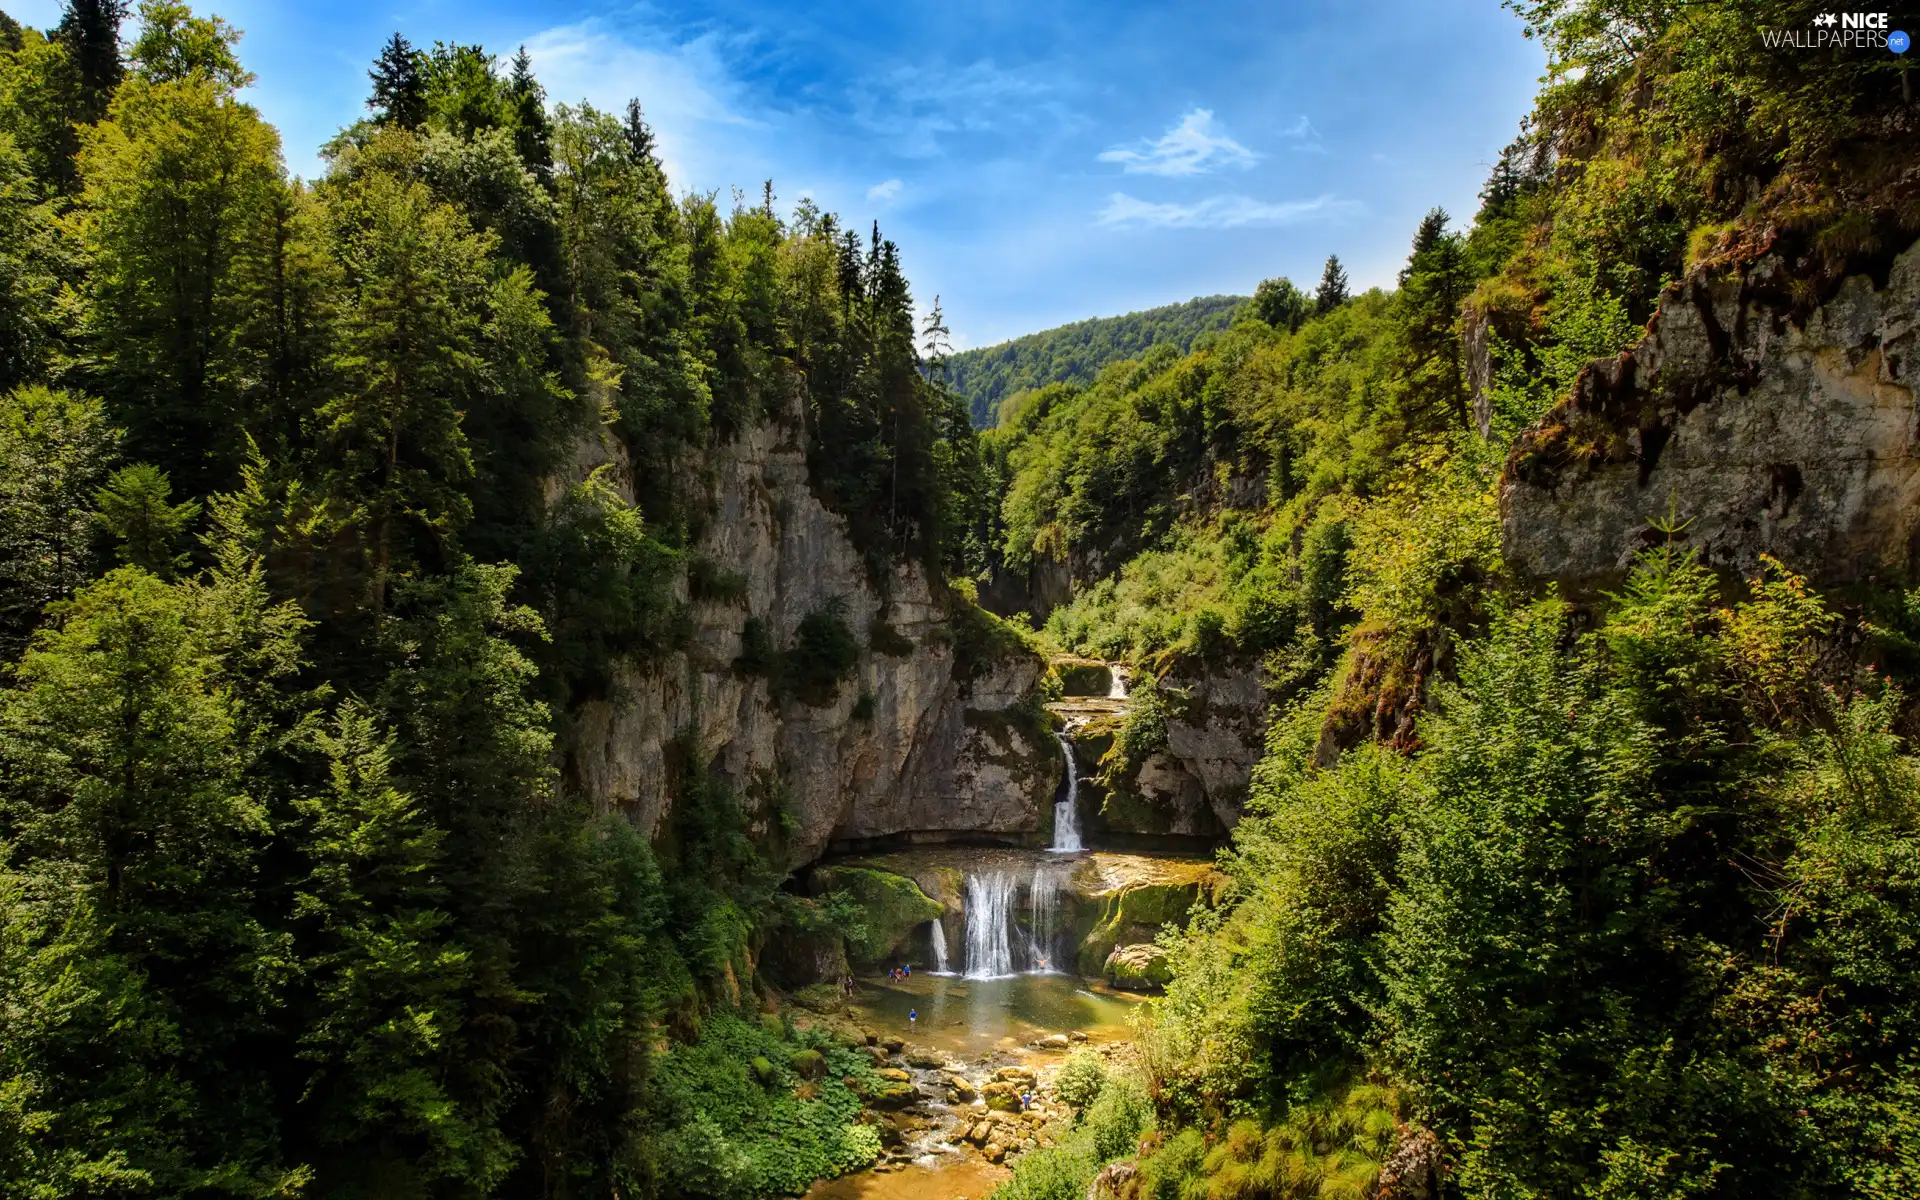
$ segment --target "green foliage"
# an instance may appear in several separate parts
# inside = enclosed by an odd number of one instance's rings
[[[1003,404],[1017,393],[1056,383],[1088,386],[1109,364],[1142,355],[1154,346],[1166,344],[1185,354],[1205,334],[1226,329],[1244,297],[1212,296],[1110,318],[1096,318],[1013,339],[1003,344],[955,353],[945,359],[951,386],[966,402],[973,424],[986,429],[1002,422]]]
[[[823,705],[832,701],[842,683],[850,678],[858,661],[861,648],[845,618],[846,606],[844,598],[834,597],[804,615],[795,630],[793,645],[782,655],[779,678],[781,685],[808,704]]]
[[[26,386],[0,396],[0,653],[16,656],[47,603],[69,597],[90,575],[93,564],[88,503],[111,463],[118,432],[109,426],[98,401],[39,386]]]
[[[1055,1078],[1055,1089],[1059,1098],[1079,1111],[1090,1107],[1108,1082],[1108,1071],[1103,1059],[1095,1052],[1083,1050],[1075,1053],[1061,1067]]]
[[[187,528],[198,518],[202,507],[191,499],[175,505],[169,503],[170,484],[164,472],[143,463],[117,470],[95,497],[98,524],[116,542],[116,555],[121,562],[139,566],[161,577],[169,577],[186,567],[187,555],[174,552]]]
[[[705,1020],[697,1042],[675,1046],[655,1064],[655,1089],[649,1116],[659,1123],[658,1156],[662,1181],[669,1193],[744,1200],[802,1191],[814,1180],[868,1165],[879,1155],[878,1131],[856,1123],[861,1099],[847,1081],[869,1089],[876,1083],[870,1058],[809,1033],[797,1051],[820,1056],[825,1070],[822,1079],[806,1079],[790,1065],[796,1048],[783,1045],[779,1032],[771,1033],[733,1013],[721,1011]],[[765,1065],[765,1083],[755,1068]]]
[[[1112,1073],[1077,1117],[1074,1129],[1055,1147],[1027,1152],[1017,1162],[1014,1176],[993,1193],[994,1200],[1079,1200],[1087,1194],[1090,1183],[1104,1164],[1133,1153],[1141,1136],[1155,1127],[1152,1105],[1138,1081],[1129,1075]]]
[[[814,886],[825,893],[821,917],[847,906],[848,900],[858,908],[857,919],[842,929],[850,961],[863,966],[882,962],[895,953],[915,931],[943,913],[942,905],[928,897],[913,880],[891,872],[859,867],[826,867],[814,871]],[[847,897],[845,901],[835,900],[836,895]]]

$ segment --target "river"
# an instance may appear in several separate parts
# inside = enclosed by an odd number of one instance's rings
[[[976,1092],[999,1073],[1032,1071],[1035,1093],[1049,1093],[1048,1079],[1073,1048],[1112,1048],[1129,1036],[1128,1019],[1140,998],[1062,973],[1037,973],[985,980],[917,971],[909,978],[862,981],[850,1006],[852,1019],[887,1042],[902,1043],[902,1051],[889,1060],[911,1071],[925,1099],[912,1110],[893,1117],[898,1139],[876,1167],[814,1185],[807,1200],[984,1200],[1012,1171],[988,1160],[988,1150],[967,1140],[967,1132],[989,1113]],[[1022,1132],[1043,1146],[1066,1110],[1037,1097]],[[957,1097],[945,1084],[954,1075],[966,1078],[976,1093],[970,1100]]]

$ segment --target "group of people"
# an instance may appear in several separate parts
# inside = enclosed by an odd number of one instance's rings
[[[889,969],[889,977],[890,981],[900,981],[911,977],[911,964],[903,966]]]

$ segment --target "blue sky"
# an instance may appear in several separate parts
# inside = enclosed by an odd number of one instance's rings
[[[617,109],[637,95],[656,127],[677,188],[758,190],[770,176],[783,207],[805,194],[861,228],[874,217],[898,244],[921,305],[940,293],[958,345],[980,345],[1089,316],[1115,314],[1217,292],[1248,293],[1261,278],[1284,273],[1310,287],[1327,252],[1338,252],[1357,286],[1389,285],[1420,215],[1435,203],[1466,219],[1490,164],[1528,109],[1543,56],[1496,0],[1270,0],[1266,3],[907,3],[774,4],[756,0],[643,3],[477,0],[231,0],[205,6],[247,31],[241,54],[260,79],[250,97],[282,131],[291,170],[315,174],[314,148],[363,111],[368,62],[395,28],[423,46],[439,39],[478,42],[504,55],[526,43],[551,99]],[[58,0],[0,0],[18,20],[45,28],[57,20]]]

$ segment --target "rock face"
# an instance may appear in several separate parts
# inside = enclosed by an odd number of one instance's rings
[[[1764,258],[1731,279],[1696,278],[1668,289],[1643,341],[1631,350],[1588,367],[1572,395],[1523,438],[1509,460],[1500,498],[1506,563],[1524,574],[1581,586],[1617,579],[1637,549],[1659,537],[1648,522],[1672,514],[1688,522],[1681,537],[1711,565],[1753,574],[1763,553],[1822,581],[1842,582],[1882,573],[1911,577],[1920,548],[1920,467],[1912,373],[1920,315],[1920,245],[1895,258],[1883,287],[1856,275],[1801,320],[1795,319],[1791,271],[1778,255]]]
[[[716,449],[705,463],[713,514],[695,549],[716,576],[738,581],[725,599],[695,599],[690,647],[646,668],[619,667],[611,696],[580,705],[572,715],[567,768],[573,784],[598,804],[623,811],[651,837],[670,814],[672,781],[693,758],[712,765],[740,794],[761,838],[792,866],[816,858],[831,840],[923,831],[1037,834],[1059,773],[1059,750],[1031,702],[1045,663],[1030,652],[1002,650],[986,661],[961,661],[948,603],[916,565],[896,566],[884,589],[876,588],[840,517],[825,508],[809,489],[803,429],[797,409]],[[749,618],[761,621],[775,648],[787,648],[806,615],[836,604],[862,647],[853,676],[823,705],[772,693],[766,678],[736,670]]]
[[[1176,664],[1158,684],[1167,712],[1167,754],[1198,783],[1214,816],[1223,830],[1235,826],[1247,797],[1252,769],[1263,751],[1269,704],[1264,681],[1256,663]]]

